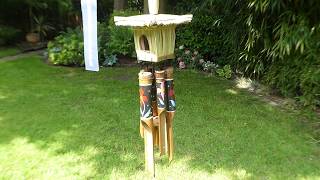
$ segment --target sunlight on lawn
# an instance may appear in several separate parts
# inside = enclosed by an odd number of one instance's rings
[[[205,171],[199,170],[194,169],[188,165],[189,161],[193,161],[191,157],[186,157],[176,160],[170,164],[166,161],[162,162],[168,165],[162,165],[156,164],[156,179],[164,180],[167,179],[224,179],[246,179],[251,177],[251,174],[247,172],[243,169],[228,170],[223,168],[218,168],[212,169],[213,173],[209,173]],[[128,179],[128,175],[124,173],[121,169],[114,168],[111,172],[110,179]],[[129,176],[130,179],[150,179],[150,174],[149,176],[145,171],[141,170]]]
[[[227,89],[226,92],[230,94],[237,95],[238,93],[238,92],[232,89]]]
[[[5,94],[0,91],[0,100],[6,99],[8,97],[5,95],[3,95]]]
[[[97,154],[97,152],[94,148],[86,147],[83,152],[86,156],[82,156],[73,152],[69,152],[62,154],[56,153],[62,145],[58,143],[48,144],[49,149],[43,149],[39,147],[39,145],[29,142],[27,138],[17,137],[7,144],[1,144],[0,147],[0,170],[1,168],[0,178],[19,179],[51,179],[60,178],[73,179],[77,177],[89,177],[95,173],[94,166],[88,159]],[[39,142],[39,144],[43,144],[46,142]]]

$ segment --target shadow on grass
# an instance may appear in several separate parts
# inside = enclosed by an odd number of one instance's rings
[[[8,148],[15,139],[24,138],[31,144],[35,144],[41,151],[50,151],[52,156],[63,156],[67,154],[75,154],[73,158],[81,158],[74,163],[83,163],[83,166],[92,166],[93,171],[79,175],[88,177],[110,177],[119,173],[125,177],[136,176],[143,172],[144,165],[143,154],[143,140],[139,137],[138,128],[139,123],[137,77],[138,69],[133,68],[125,69],[118,68],[105,70],[99,73],[82,72],[82,70],[56,67],[49,67],[33,57],[24,61],[8,62],[0,66],[0,96],[7,98],[0,98],[0,148]],[[230,83],[187,71],[177,72],[176,83],[176,89],[178,109],[174,123],[175,142],[176,146],[175,159],[169,167],[165,160],[158,160],[160,168],[170,169],[170,166],[210,174],[214,174],[221,169],[231,172],[230,177],[238,178],[242,176],[256,178],[277,178],[320,177],[320,171],[319,148],[307,142],[308,134],[307,130],[299,126],[298,117],[278,110],[241,91],[230,93]],[[163,170],[163,176],[169,176],[174,177],[169,170]],[[80,168],[69,173],[79,174]],[[185,159],[182,166],[176,164]],[[181,170],[177,169],[171,172],[173,173]],[[16,160],[12,157],[8,161]],[[121,79],[125,76],[125,82]],[[186,173],[186,177],[191,174]]]

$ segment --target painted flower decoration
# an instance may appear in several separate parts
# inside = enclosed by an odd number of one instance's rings
[[[141,88],[139,91],[140,95],[140,103],[141,105],[146,103],[148,101],[148,97],[144,95],[145,93],[144,94],[144,89]]]
[[[153,115],[152,114],[150,102],[147,101],[149,101],[149,97],[145,95],[145,89],[141,87],[140,88],[139,92],[140,96],[140,113],[141,117],[146,118],[148,118]]]
[[[169,96],[173,98],[175,98],[174,89],[172,88],[171,87],[168,93],[168,97]]]

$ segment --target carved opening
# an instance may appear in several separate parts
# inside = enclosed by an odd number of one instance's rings
[[[150,50],[149,45],[149,43],[146,36],[144,35],[143,34],[140,38],[140,46],[141,50],[148,51]]]

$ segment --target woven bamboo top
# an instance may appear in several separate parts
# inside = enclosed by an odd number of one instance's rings
[[[193,15],[180,15],[160,14],[154,15],[150,14],[147,14],[143,15],[139,15],[127,17],[123,17],[115,16],[114,19],[116,25],[119,26],[142,27],[159,26],[175,25],[187,23],[191,22]]]

